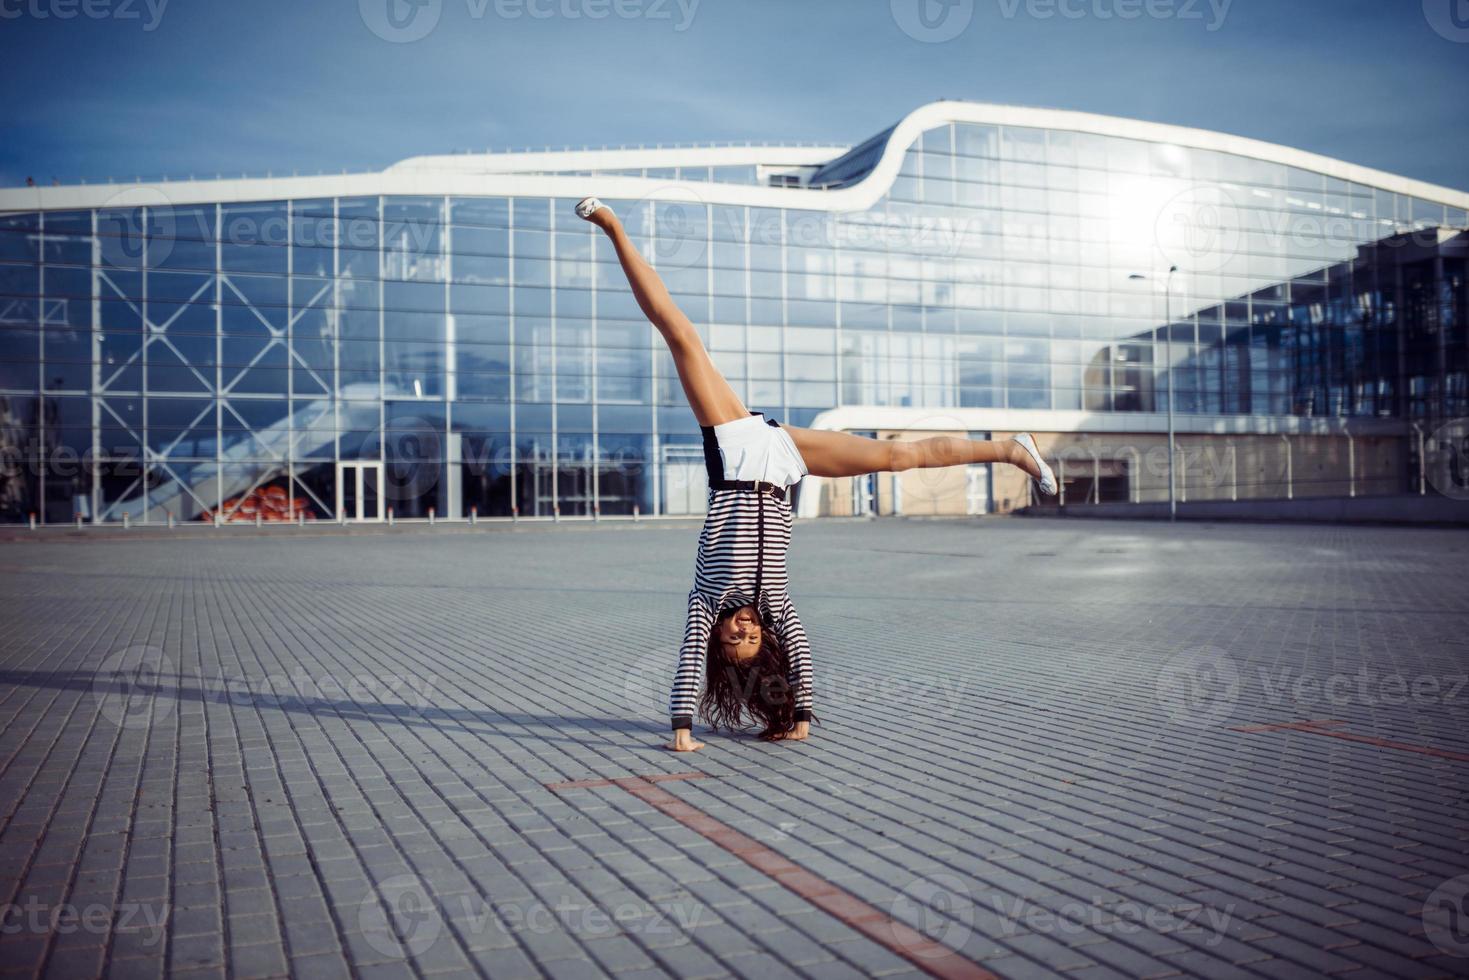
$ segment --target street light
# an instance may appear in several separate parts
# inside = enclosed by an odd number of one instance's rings
[[[1167,394],[1167,431],[1168,447],[1169,513],[1170,521],[1176,521],[1176,504],[1174,402],[1172,360],[1171,284],[1173,275],[1178,271],[1177,265],[1170,265],[1165,282],[1165,327],[1167,334],[1166,352]],[[1127,278],[1134,281],[1146,281],[1148,276],[1140,274],[1132,274]]]

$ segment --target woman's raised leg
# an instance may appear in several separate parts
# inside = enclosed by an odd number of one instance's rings
[[[750,412],[714,364],[697,331],[673,300],[660,276],[641,255],[612,210],[604,205],[584,214],[584,207],[592,198],[577,205],[578,214],[599,227],[608,235],[640,308],[662,335],[672,355],[687,399],[699,424],[712,426],[749,416]]]
[[[879,440],[841,432],[785,426],[811,474],[820,477],[839,477],[976,463],[1006,463],[1020,467],[1033,477],[1041,478],[1040,468],[1023,446],[1014,441],[982,441],[953,436],[938,436],[917,440]]]

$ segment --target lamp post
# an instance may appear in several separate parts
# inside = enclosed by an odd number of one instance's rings
[[[1178,271],[1177,265],[1170,265],[1165,281],[1165,315],[1166,345],[1165,351],[1167,382],[1167,437],[1169,454],[1168,459],[1169,515],[1170,521],[1176,521],[1175,435],[1174,416],[1174,393],[1172,360],[1171,284],[1173,275]],[[1128,278],[1135,281],[1146,281],[1148,277],[1141,274],[1131,274]]]

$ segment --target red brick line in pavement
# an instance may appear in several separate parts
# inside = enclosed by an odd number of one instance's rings
[[[1469,762],[1469,754],[1451,751],[1430,746],[1422,746],[1337,730],[1337,726],[1345,725],[1344,721],[1336,719],[1320,719],[1314,720],[1236,727],[1230,730],[1245,733],[1284,731],[1297,731],[1320,735],[1439,758]]]
[[[689,772],[605,779],[588,779],[545,784],[552,790],[616,786],[671,817],[768,876],[793,893],[931,975],[946,980],[998,980],[996,975],[886,914],[846,890],[809,871],[751,837],[719,821],[656,785],[661,782],[705,778],[709,774]]]

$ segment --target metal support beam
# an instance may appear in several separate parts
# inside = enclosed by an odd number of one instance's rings
[[[1287,494],[1287,499],[1293,499],[1293,456],[1291,444],[1287,435],[1279,435],[1285,446],[1285,474]]]
[[[1355,441],[1353,437],[1349,431],[1346,436],[1348,447],[1349,487],[1349,496],[1355,498],[1356,494],[1356,464]]]

